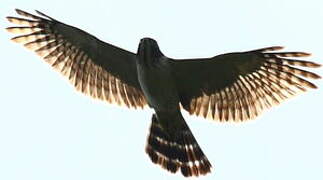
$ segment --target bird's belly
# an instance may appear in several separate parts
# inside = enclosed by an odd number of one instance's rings
[[[170,73],[169,74],[166,70],[155,68],[151,69],[139,70],[138,76],[139,82],[148,102],[149,105],[157,111],[171,111],[178,108],[179,100],[178,94],[174,83]]]

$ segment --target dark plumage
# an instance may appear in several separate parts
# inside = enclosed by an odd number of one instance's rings
[[[21,26],[7,28],[8,32],[20,34],[11,40],[23,44],[27,48],[33,50],[56,70],[68,78],[77,90],[98,99],[132,108],[142,108],[147,105],[155,110],[147,141],[146,151],[152,161],[173,173],[180,170],[184,176],[194,176],[205,175],[211,171],[211,164],[199,146],[181,114],[181,107],[192,114],[221,121],[242,121],[255,118],[264,110],[278,104],[284,100],[304,91],[308,88],[317,88],[314,84],[305,79],[319,79],[320,75],[295,67],[315,68],[320,66],[319,64],[294,58],[310,56],[306,52],[277,52],[283,48],[276,46],[244,52],[230,53],[207,58],[195,59],[172,59],[165,56],[160,50],[156,41],[149,38],[143,38],[140,42],[137,54],[122,49],[100,40],[86,32],[58,21],[36,10],[40,17],[17,9],[16,12],[24,18],[7,17],[8,21]]]

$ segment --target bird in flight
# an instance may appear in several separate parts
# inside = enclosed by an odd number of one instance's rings
[[[181,114],[182,108],[191,114],[223,122],[232,121],[239,122],[255,118],[263,111],[301,92],[318,87],[306,79],[320,79],[319,75],[296,67],[314,68],[321,67],[318,63],[297,59],[311,55],[303,52],[285,52],[279,51],[284,47],[278,46],[264,48],[243,52],[228,53],[208,58],[192,59],[175,59],[165,56],[154,39],[148,38],[141,39],[136,54],[102,41],[90,34],[77,28],[63,23],[38,11],[38,15],[34,15],[21,10],[15,9],[21,17],[7,17],[8,21],[19,26],[6,28],[9,32],[19,34],[11,40],[22,44],[27,48],[33,50],[46,62],[56,70],[65,76],[77,90],[94,98],[124,106],[129,108],[142,109],[147,106],[154,109],[149,133],[145,150],[152,162],[173,173],[180,171],[186,177],[204,175],[211,172],[211,164],[201,149]]]

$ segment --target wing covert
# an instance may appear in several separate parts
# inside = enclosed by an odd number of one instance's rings
[[[80,29],[60,22],[38,11],[36,11],[40,16],[33,15],[16,8],[16,12],[23,17],[7,17],[8,21],[21,26],[6,28],[10,33],[20,34],[12,39],[14,42],[21,43],[27,48],[34,51],[56,70],[69,79],[76,89],[86,94],[98,99],[104,100],[108,102],[135,108],[144,106],[147,104],[137,78],[136,59],[136,55],[132,53],[102,41]]]
[[[308,53],[298,52],[274,52],[283,48],[279,46],[274,46],[241,53],[230,53],[216,56],[212,58],[184,60],[173,60],[173,71],[183,108],[192,114],[221,121],[241,121],[255,118],[264,110],[280,103],[284,100],[306,90],[306,88],[317,88],[314,84],[302,78],[320,79],[320,76],[314,73],[294,67],[292,66],[301,66],[310,68],[321,67],[317,63],[295,59],[290,59],[290,57],[299,57],[308,56]]]

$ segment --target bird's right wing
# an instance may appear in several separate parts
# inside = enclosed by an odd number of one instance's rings
[[[140,107],[144,107],[147,103],[140,86],[137,78],[136,59],[136,55],[132,53],[104,42],[85,32],[79,29],[60,22],[38,11],[37,12],[40,16],[33,15],[29,13],[17,9],[16,12],[26,18],[14,17],[7,17],[8,21],[15,24],[24,26],[12,27],[6,28],[10,33],[22,34],[11,39],[15,42],[23,43],[25,47],[34,51],[55,69],[67,77],[77,90],[91,96],[108,102],[135,108]]]
[[[314,84],[302,78],[320,79],[320,76],[314,73],[294,67],[292,66],[300,66],[312,68],[321,66],[317,63],[289,58],[308,56],[309,54],[301,52],[274,52],[283,48],[281,47],[270,47],[251,51],[225,54],[216,56],[211,58],[184,60],[174,60],[172,68],[179,93],[181,104],[189,113],[222,121],[241,121],[254,118],[260,114],[264,109],[267,109],[298,93],[306,90],[306,88],[317,88]]]

